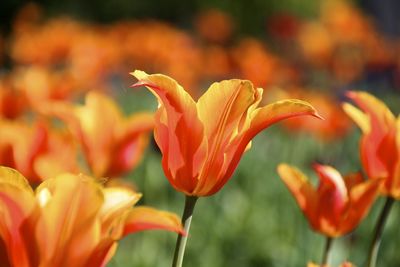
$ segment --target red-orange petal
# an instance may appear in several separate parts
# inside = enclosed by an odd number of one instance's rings
[[[123,233],[123,236],[140,231],[154,229],[159,229],[171,231],[176,232],[181,234],[185,234],[182,225],[178,216],[172,213],[158,210],[153,208],[147,207],[134,207],[128,214],[125,221],[125,225]]]

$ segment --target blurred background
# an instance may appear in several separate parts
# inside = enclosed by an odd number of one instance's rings
[[[200,200],[196,208],[185,259],[185,266],[213,267],[224,266],[305,266],[308,261],[319,261],[322,254],[324,238],[310,230],[306,221],[294,200],[276,173],[276,166],[282,162],[293,164],[314,178],[311,168],[313,161],[332,165],[344,174],[361,170],[358,149],[359,131],[340,109],[347,90],[366,90],[383,99],[396,115],[400,110],[400,24],[397,17],[400,11],[400,2],[395,0],[367,0],[363,1],[313,0],[308,1],[282,0],[213,1],[209,0],[177,1],[102,0],[94,1],[39,1],[5,0],[0,2],[0,111],[2,119],[17,120],[28,106],[35,107],[40,101],[69,100],[80,102],[87,90],[102,90],[116,99],[126,114],[144,110],[155,110],[158,104],[145,89],[127,89],[135,80],[127,74],[135,69],[169,75],[181,83],[195,99],[214,81],[232,78],[250,79],[256,86],[264,88],[264,103],[284,98],[297,98],[310,101],[327,121],[323,122],[310,118],[292,119],[266,130],[255,139],[251,150],[246,153],[233,177],[219,194]],[[165,178],[161,168],[161,157],[154,143],[148,148],[141,164],[126,177],[144,194],[140,203],[181,214],[184,199],[183,195],[174,191]],[[170,266],[176,238],[174,234],[155,231],[136,234],[121,241],[116,255],[108,266],[113,267],[138,266]],[[333,266],[346,259],[363,267],[372,229],[383,203],[379,199],[368,216],[357,230],[334,242]],[[380,266],[398,266],[400,258],[397,248],[400,230],[397,226],[400,208],[396,204],[386,227],[379,258]]]

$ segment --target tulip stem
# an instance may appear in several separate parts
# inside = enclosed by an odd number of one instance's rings
[[[380,214],[376,225],[374,230],[374,234],[369,251],[368,262],[367,266],[370,267],[374,267],[376,266],[377,256],[381,240],[384,227],[392,206],[393,206],[394,200],[392,197],[387,197],[383,208]]]
[[[178,234],[174,255],[174,257],[172,267],[181,267],[182,265],[185,249],[189,233],[192,217],[193,211],[198,197],[192,196],[186,196],[185,201],[185,205],[182,217],[182,224],[186,233],[185,237],[184,235]]]
[[[321,266],[324,266],[328,264],[330,254],[333,238],[328,236],[327,235],[326,240],[325,247],[323,253]]]

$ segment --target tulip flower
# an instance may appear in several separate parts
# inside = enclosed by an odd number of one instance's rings
[[[379,247],[381,237],[385,223],[394,201],[394,199],[400,199],[400,117],[396,118],[384,103],[370,94],[365,92],[350,92],[346,95],[361,109],[356,108],[352,105],[347,103],[343,105],[345,111],[362,130],[362,137],[360,143],[360,154],[362,164],[367,174],[370,179],[383,179],[382,193],[387,196],[385,204],[378,219],[369,253],[368,266],[375,266],[376,259]]]
[[[42,112],[58,117],[66,123],[74,136],[79,141],[92,174],[97,177],[115,177],[123,174],[133,169],[140,161],[148,142],[148,137],[149,131],[153,129],[153,114],[145,112],[132,115],[124,118],[116,103],[109,97],[98,92],[92,91],[86,95],[85,105],[81,106],[75,106],[69,103],[56,103],[50,104],[43,108]]]
[[[364,181],[360,174],[349,175],[343,178],[339,172],[330,166],[315,164],[314,168],[318,175],[320,183],[317,189],[314,188],[306,176],[299,170],[286,164],[280,164],[278,167],[278,172],[281,178],[293,195],[308,221],[314,230],[328,237],[322,263],[326,265],[328,258],[328,254],[331,244],[331,238],[341,236],[353,230],[367,214],[375,199],[379,191],[380,185],[380,180],[370,180]]]
[[[17,169],[28,178],[31,183],[37,183],[50,176],[54,176],[67,171],[73,172],[78,170],[76,162],[77,151],[71,136],[67,133],[59,130],[53,129],[44,121],[36,121],[33,125],[29,125],[21,121],[11,121],[0,118],[0,164]]]
[[[182,220],[184,223],[186,232],[188,232],[194,206],[198,197],[212,195],[219,191],[231,177],[243,153],[249,146],[251,139],[261,131],[274,123],[286,118],[303,115],[311,115],[319,117],[313,107],[307,103],[299,100],[283,100],[258,108],[262,95],[263,90],[254,88],[251,82],[244,80],[228,80],[212,84],[208,91],[201,96],[197,102],[173,79],[160,74],[149,75],[142,71],[137,70],[131,74],[140,80],[131,87],[145,86],[158,98],[159,106],[155,116],[155,125],[154,136],[163,156],[162,165],[166,176],[173,187],[186,195],[186,203]],[[173,266],[181,266],[186,239],[181,243],[179,238]]]
[[[118,240],[129,234],[148,229],[161,229],[183,233],[181,225],[177,216],[167,212],[159,211],[149,207],[132,207],[139,199],[141,195],[126,188],[116,187],[105,188],[91,177],[66,173],[45,181],[34,192],[24,177],[15,170],[5,167],[0,167],[0,210],[2,215],[0,219],[0,261],[3,266],[16,266],[21,267],[46,266],[105,266],[114,254],[116,250]]]
[[[363,166],[369,178],[374,179],[384,178],[384,185],[381,190],[383,194],[400,200],[400,129],[399,131],[400,119],[396,118],[383,102],[371,95],[365,92],[348,92],[348,96],[361,110],[348,103],[343,106],[345,111],[361,129],[363,134],[360,143],[360,153]]]

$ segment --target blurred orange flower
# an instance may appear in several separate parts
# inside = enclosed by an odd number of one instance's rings
[[[361,174],[349,175],[343,179],[340,173],[332,167],[325,165],[314,165],[315,170],[318,174],[320,183],[316,190],[306,176],[299,170],[286,164],[280,164],[278,167],[278,173],[295,198],[298,204],[314,230],[330,237],[335,237],[343,235],[353,230],[367,214],[377,195],[380,187],[380,180],[373,180],[363,181]]]
[[[257,86],[261,86],[263,87],[270,86],[275,80],[277,76],[277,70],[279,66],[280,62],[278,57],[269,52],[265,47],[263,43],[256,39],[252,38],[247,38],[242,40],[232,51],[233,59],[236,66],[239,72],[239,76],[244,79],[248,79]]]
[[[295,88],[297,89],[284,92],[278,92],[280,99],[285,98],[296,98],[305,100],[315,107],[325,120],[324,122],[307,118],[302,119],[300,118],[295,118],[286,121],[282,124],[291,130],[299,131],[304,131],[315,136],[324,141],[330,141],[341,138],[347,134],[351,127],[351,122],[341,108],[339,102],[332,96],[327,93],[319,92],[315,90],[308,90]]]
[[[215,43],[221,43],[221,44],[225,43],[229,40],[232,35],[234,24],[232,18],[226,13],[220,10],[214,9],[210,9],[202,12],[198,15],[195,22],[195,26],[197,31],[200,35],[203,38],[207,41]]]
[[[49,125],[43,121],[37,121],[32,126],[20,121],[10,121],[4,119],[0,121],[0,164],[17,169],[33,183],[39,182],[49,176],[53,176],[66,171],[77,171],[76,156],[76,147],[73,143],[72,137],[64,132],[53,129],[51,129]]]
[[[128,117],[123,116],[118,106],[110,97],[95,91],[91,91],[86,96],[85,105],[78,106],[68,103],[53,103],[42,108],[42,112],[58,117],[66,123],[74,136],[81,146],[91,172],[96,177],[108,177],[112,178],[118,176],[131,170],[139,163],[147,146],[149,132],[153,129],[154,123],[153,114],[144,112],[135,114]]]
[[[38,66],[32,66],[28,67],[15,69],[11,77],[13,86],[23,94],[32,108],[35,109],[40,108],[45,103],[50,101],[71,99],[78,91],[75,80],[68,71],[62,70],[54,70]]]
[[[163,229],[176,232],[183,233],[179,218],[173,214],[156,210],[149,207],[131,207],[137,202],[141,195],[126,188],[114,187],[105,188],[91,178],[82,175],[62,174],[43,182],[34,192],[24,177],[12,168],[0,167],[0,210],[2,215],[0,219],[0,261],[4,267],[11,266],[25,267],[42,266],[105,266],[114,254],[116,250],[118,240],[129,234],[148,229]]]
[[[361,110],[348,103],[343,106],[345,111],[361,129],[363,134],[360,143],[360,155],[363,166],[369,178],[373,179],[384,178],[383,193],[397,199],[400,199],[400,134],[399,130],[400,124],[400,118],[396,118],[384,103],[370,94],[365,92],[349,92],[348,96]]]
[[[166,176],[175,189],[189,196],[207,196],[218,192],[230,178],[238,164],[241,157],[253,137],[272,124],[286,118],[295,116],[308,115],[318,116],[313,107],[307,103],[299,100],[283,100],[257,109],[261,100],[263,91],[261,88],[255,89],[250,81],[242,80],[229,80],[213,83],[207,91],[196,102],[175,80],[160,74],[149,75],[142,71],[137,70],[131,74],[140,80],[132,87],[145,86],[159,99],[159,105],[155,120],[155,139],[163,155],[162,163]]]
[[[23,113],[27,108],[27,100],[25,96],[21,91],[16,89],[12,82],[10,77],[8,76],[0,78],[0,117],[10,119],[14,119],[18,117],[23,114]]]

